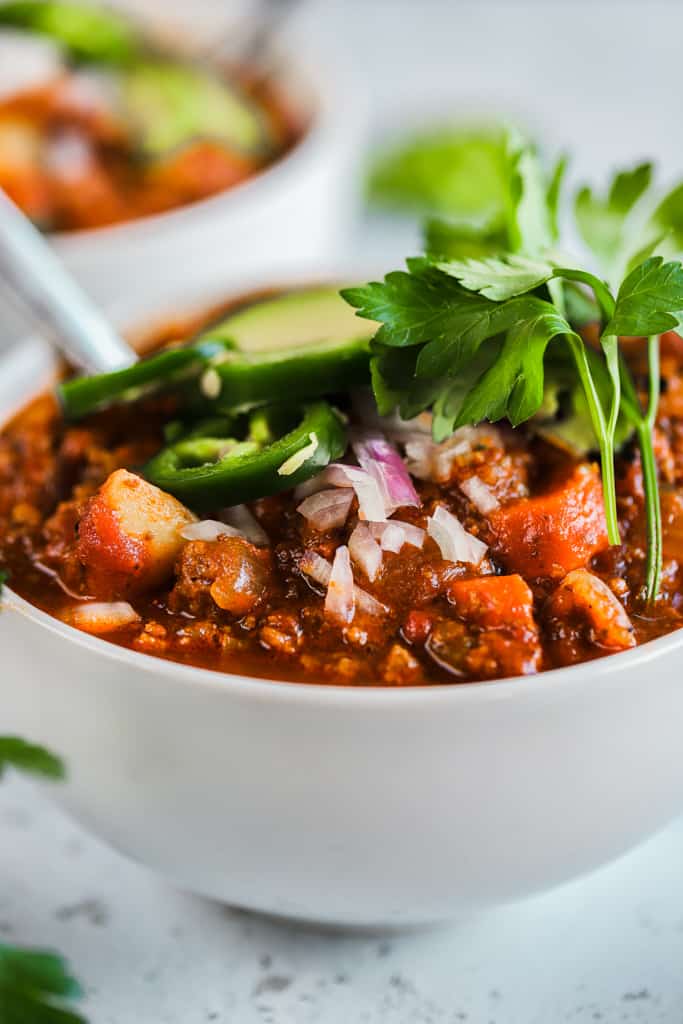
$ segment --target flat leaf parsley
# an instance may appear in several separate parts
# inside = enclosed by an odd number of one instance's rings
[[[652,176],[650,163],[616,175],[604,199],[585,186],[576,197],[575,214],[580,232],[606,273],[622,268],[612,286],[585,264],[557,251],[564,159],[547,175],[535,149],[510,136],[505,148],[504,218],[494,227],[430,222],[427,232],[427,255],[409,260],[405,271],[392,271],[383,280],[341,292],[360,316],[381,323],[372,343],[372,380],[378,407],[384,415],[395,409],[406,419],[431,409],[434,437],[440,442],[461,425],[506,419],[515,427],[536,417],[542,423],[549,390],[561,388],[571,399],[570,421],[563,424],[567,436],[592,437],[601,459],[606,520],[610,543],[620,544],[615,475],[615,450],[634,435],[642,458],[648,543],[645,595],[649,601],[657,598],[662,567],[661,514],[653,436],[659,393],[659,334],[677,327],[683,314],[683,265],[655,253],[665,237],[671,242],[683,225],[683,192],[674,191],[634,228],[636,211],[647,198]],[[622,354],[619,339],[623,334],[648,337],[649,393],[644,404]],[[589,321],[598,324],[599,348],[589,342],[581,331]]]

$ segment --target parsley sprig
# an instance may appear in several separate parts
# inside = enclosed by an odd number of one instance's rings
[[[70,1009],[69,1003],[81,995],[81,988],[70,973],[63,959],[51,951],[21,948],[0,944],[0,1023],[5,1024],[77,1024],[86,1024],[85,1018]],[[7,768],[11,768],[40,777],[55,780],[64,778],[64,766],[59,758],[46,749],[14,736],[0,736],[0,779]]]
[[[616,500],[615,451],[627,435],[635,434],[643,465],[648,544],[645,591],[649,601],[656,598],[661,578],[661,515],[653,437],[659,394],[659,334],[678,326],[683,303],[683,268],[679,260],[654,255],[665,239],[683,235],[683,190],[675,190],[634,230],[634,213],[651,184],[650,164],[617,175],[604,199],[585,187],[577,195],[575,211],[579,229],[612,283],[557,250],[561,185],[566,161],[561,160],[549,177],[532,147],[511,136],[507,142],[502,203],[506,212],[504,228],[493,237],[485,225],[478,236],[472,225],[430,223],[427,232],[428,254],[408,261],[407,270],[390,272],[383,280],[342,292],[360,316],[381,323],[373,342],[373,386],[379,410],[384,415],[397,408],[404,419],[430,408],[435,439],[441,441],[461,425],[506,419],[515,427],[535,417],[543,406],[547,380],[558,379],[558,367],[566,377],[568,356],[574,388],[581,388],[582,402],[574,402],[574,416],[586,416],[600,452],[606,520],[610,543],[621,543]],[[620,335],[648,336],[649,394],[644,407],[620,349]],[[581,334],[588,302],[599,327],[599,350],[589,344]]]
[[[85,1019],[68,1008],[68,1001],[81,996],[80,987],[70,975],[64,961],[57,955],[49,951],[20,949],[0,944],[0,1021],[10,1024],[86,1024]]]

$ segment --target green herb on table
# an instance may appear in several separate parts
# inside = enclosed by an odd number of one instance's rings
[[[68,1003],[82,995],[80,986],[70,975],[63,959],[51,951],[21,948],[0,944],[0,1021],[4,1024],[86,1024],[85,1018],[69,1009]],[[6,769],[11,768],[36,776],[56,780],[64,777],[64,766],[59,758],[46,749],[13,736],[0,736],[0,779]]]
[[[31,744],[18,737],[12,736],[0,736],[0,779],[7,768],[12,768],[33,775],[54,780],[64,779],[64,767],[61,760],[42,746]]]
[[[0,1020],[9,1024],[85,1024],[85,1018],[69,1009],[68,1003],[82,994],[77,982],[70,975],[64,961],[57,955],[47,951],[21,949],[0,944]]]

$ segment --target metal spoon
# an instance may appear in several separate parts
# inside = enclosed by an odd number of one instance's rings
[[[137,360],[137,354],[115,330],[64,267],[43,236],[0,188],[0,283],[33,319],[37,320],[53,342],[72,364],[88,373],[104,372],[129,366]]]
[[[277,58],[275,41],[285,21],[301,0],[259,0],[244,26],[231,26],[230,31],[222,35],[203,52],[203,57],[215,63],[224,63],[235,69],[243,68],[252,84],[265,82],[272,75]]]

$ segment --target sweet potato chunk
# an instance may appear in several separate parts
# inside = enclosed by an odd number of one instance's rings
[[[78,537],[75,547],[76,556],[84,568],[88,592],[96,597],[109,600],[126,596],[158,585],[172,574],[174,562],[184,543],[181,534],[182,528],[195,520],[193,514],[173,497],[128,471],[121,469],[111,474],[96,494],[88,500],[78,526]]]
[[[544,609],[544,614],[554,639],[553,652],[559,664],[569,664],[584,660],[598,649],[611,652],[627,649],[637,645],[633,626],[625,609],[604,581],[585,569],[578,569],[569,573],[549,598]]]
[[[492,548],[496,556],[508,569],[529,579],[563,577],[574,569],[584,566],[591,557],[609,546],[604,513],[601,482],[596,468],[582,464],[559,486],[543,494],[514,502],[492,513],[489,520],[493,535]]]
[[[521,576],[516,574],[508,576],[485,576],[468,579],[456,579],[449,584],[447,595],[460,617],[479,626],[483,629],[495,629],[506,628],[536,630],[533,614],[533,596],[531,590]]]

